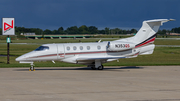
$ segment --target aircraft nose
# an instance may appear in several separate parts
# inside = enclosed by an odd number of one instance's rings
[[[28,57],[33,56],[34,51],[27,53],[20,56],[15,59],[17,61],[26,61]]]
[[[19,56],[21,57],[18,57],[14,60],[19,61],[23,60],[23,56]]]

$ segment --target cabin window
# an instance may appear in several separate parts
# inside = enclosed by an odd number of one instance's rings
[[[87,50],[90,50],[90,46],[87,46]]]
[[[69,45],[68,47],[65,48],[69,51],[70,49]]]
[[[83,48],[84,47],[80,46],[80,50],[83,50]]]
[[[75,46],[73,46],[73,50],[76,50],[78,48]]]
[[[100,50],[101,48],[101,46],[97,46],[97,49]]]
[[[41,46],[36,49],[34,50],[36,51],[40,51],[49,50],[49,47],[47,46]]]

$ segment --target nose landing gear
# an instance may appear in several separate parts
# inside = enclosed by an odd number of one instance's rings
[[[29,64],[31,65],[29,71],[35,71],[34,66],[34,64],[33,63]]]

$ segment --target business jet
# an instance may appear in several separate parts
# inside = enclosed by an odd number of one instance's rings
[[[156,35],[160,26],[164,23],[169,21],[173,21],[175,19],[154,19],[156,20],[151,20],[143,21],[142,27],[140,29],[135,36],[123,39],[121,39],[113,41],[101,42],[102,41],[97,42],[87,43],[70,43],[50,44],[44,44],[36,49],[17,58],[16,57],[16,61],[18,61],[21,63],[30,63],[30,71],[35,71],[34,66],[34,61],[51,61],[55,63],[54,61],[61,61],[69,63],[82,64],[87,65],[87,67],[89,67],[94,70],[96,69],[101,70],[104,68],[102,64],[108,62],[116,60],[123,58],[133,58],[138,56],[139,55],[145,55],[152,54],[154,50],[155,46],[153,43],[155,41]]]

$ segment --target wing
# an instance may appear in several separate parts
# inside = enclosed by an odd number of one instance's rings
[[[127,58],[133,58],[138,56],[139,52],[138,53],[128,56],[112,56],[106,57],[108,56],[96,57],[80,57],[76,58],[76,60],[79,64],[79,62],[82,62],[87,63],[85,62],[90,63],[91,63],[98,60],[99,61],[104,62],[104,63],[109,61],[113,61],[118,59]]]
[[[81,57],[76,59],[78,60],[76,61],[87,60],[101,60],[114,59],[127,58],[125,57]]]
[[[107,61],[109,59],[114,59],[127,58],[125,57],[80,57],[76,59],[78,62],[91,61],[99,60],[102,61]]]

